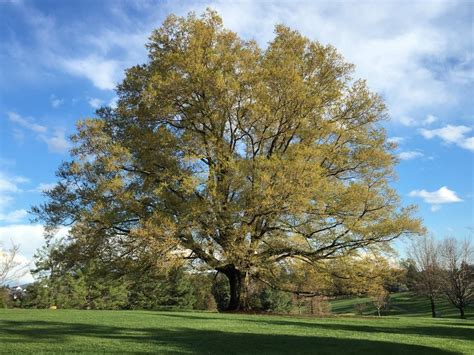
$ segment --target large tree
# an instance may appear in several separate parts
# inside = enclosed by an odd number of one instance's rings
[[[412,208],[400,208],[398,195],[390,186],[395,160],[385,134],[378,124],[387,114],[380,97],[367,90],[365,82],[352,80],[353,66],[346,63],[333,47],[314,42],[284,26],[276,26],[274,39],[262,50],[255,41],[245,41],[223,27],[221,18],[209,9],[201,18],[191,14],[186,17],[169,16],[160,28],[153,32],[147,45],[150,55],[147,63],[130,68],[117,90],[119,100],[116,108],[99,110],[96,118],[79,122],[72,159],[58,170],[58,186],[47,193],[49,201],[33,210],[51,229],[62,224],[71,224],[71,243],[83,246],[83,251],[107,261],[131,265],[145,255],[149,258],[184,257],[222,273],[228,278],[230,287],[230,310],[246,308],[245,286],[250,276],[277,286],[278,269],[290,267],[295,259],[313,263],[350,254],[362,248],[383,248],[392,240],[405,234],[421,232],[420,221],[412,217]]]

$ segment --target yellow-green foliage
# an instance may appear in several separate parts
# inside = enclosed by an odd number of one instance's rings
[[[288,267],[294,259],[311,262],[340,257],[362,248],[384,248],[388,242],[404,234],[421,232],[420,221],[412,217],[412,207],[400,208],[397,193],[390,188],[395,160],[384,132],[376,123],[386,117],[385,107],[380,97],[367,89],[364,81],[352,80],[353,66],[346,63],[333,47],[315,42],[284,26],[276,26],[274,39],[263,50],[253,41],[245,41],[223,27],[220,17],[210,9],[200,17],[191,14],[186,17],[171,16],[151,36],[148,44],[149,60],[146,64],[130,68],[118,89],[119,99],[117,109],[98,111],[99,117],[79,123],[73,162],[64,165],[59,171],[60,185],[49,193],[50,202],[34,211],[51,226],[67,221],[73,222],[72,235],[83,243],[117,256],[147,253],[158,258],[185,256],[228,274],[232,271],[244,279],[250,275],[268,282],[281,267]]]

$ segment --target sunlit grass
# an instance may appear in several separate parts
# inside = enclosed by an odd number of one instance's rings
[[[385,315],[392,315],[416,317],[431,317],[431,309],[428,299],[418,296],[416,296],[409,292],[391,294],[388,309],[382,312]],[[331,301],[331,309],[334,314],[341,314],[350,315],[358,313],[356,305],[361,304],[365,305],[362,310],[362,315],[376,315],[377,311],[373,305],[371,299],[367,297],[350,297],[352,298],[340,299]],[[440,298],[436,303],[436,310],[440,318],[459,318],[459,310],[452,305],[444,298]],[[474,318],[474,307],[471,306],[466,309],[466,316],[469,318]]]
[[[306,353],[329,354],[347,353],[400,354],[466,354],[474,348],[474,322],[469,320],[398,317],[343,318],[339,317],[325,318],[185,312],[48,310],[0,309],[0,352],[12,353],[79,352],[129,352],[212,353],[278,353],[297,354]]]

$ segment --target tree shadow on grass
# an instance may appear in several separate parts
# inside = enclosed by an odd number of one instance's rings
[[[316,328],[338,330],[357,332],[380,333],[392,333],[410,335],[424,335],[445,338],[464,339],[469,340],[474,339],[474,328],[469,328],[465,326],[472,326],[471,322],[448,322],[440,320],[432,321],[441,323],[439,325],[435,324],[426,326],[421,325],[411,326],[409,325],[401,327],[384,327],[377,324],[378,319],[371,319],[371,325],[330,323],[306,322],[299,321],[297,317],[295,320],[289,320],[273,319],[265,315],[261,315],[260,318],[244,319],[242,320],[254,323],[262,323],[273,326],[296,326],[306,328]],[[209,318],[193,315],[186,315],[173,313],[160,313],[161,316],[189,319],[202,320],[209,321]],[[221,318],[213,318],[212,321],[218,320],[229,321],[226,316]]]
[[[411,326],[409,325],[401,327],[387,327],[378,325],[375,320],[371,325],[351,324],[329,323],[320,324],[322,323],[301,322],[297,321],[273,320],[269,319],[265,320],[247,320],[253,322],[264,322],[270,325],[286,325],[310,328],[316,328],[356,332],[401,334],[408,335],[423,335],[435,337],[461,339],[470,340],[474,339],[474,328],[446,326],[431,325],[427,326]]]
[[[447,326],[456,327],[472,327],[472,331],[474,332],[474,321],[470,320],[461,320],[458,322],[452,322],[440,320],[437,320],[436,322],[443,325]]]
[[[266,353],[331,354],[343,352],[349,354],[371,353],[378,354],[428,354],[437,355],[458,353],[425,346],[358,339],[348,339],[332,337],[242,333],[238,333],[210,330],[202,330],[183,327],[169,328],[143,328],[137,329],[121,327],[89,324],[80,324],[45,321],[13,321],[0,321],[0,341],[8,350],[8,343],[14,343],[18,350],[18,344],[27,343],[45,344],[45,351],[55,351],[54,347],[59,345],[61,351],[92,351],[97,350],[95,341],[107,339],[113,348],[120,346],[129,351],[151,350],[155,352],[172,348],[174,352],[209,353],[240,353]]]

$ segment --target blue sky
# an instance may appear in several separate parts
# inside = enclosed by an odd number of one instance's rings
[[[0,0],[0,241],[7,245],[10,240],[20,244],[22,261],[31,260],[35,250],[42,244],[42,226],[29,223],[27,212],[31,205],[42,202],[41,191],[55,184],[55,170],[62,161],[68,159],[68,136],[74,132],[75,121],[92,116],[97,106],[114,103],[114,87],[123,77],[123,69],[146,61],[145,45],[148,36],[171,12],[182,16],[191,11],[201,13],[207,6],[216,9],[223,17],[225,26],[247,39],[254,38],[263,46],[272,38],[274,24],[283,23],[320,42],[334,45],[348,61],[356,65],[356,77],[366,79],[371,88],[383,96],[388,106],[391,119],[383,124],[390,138],[399,143],[398,181],[394,183],[405,205],[416,204],[428,230],[438,237],[450,235],[460,238],[472,235],[474,226],[473,196],[474,186],[474,68],[473,27],[474,3],[469,1],[353,1],[282,1],[278,2],[264,1],[170,2],[164,1],[58,1],[18,1]],[[404,245],[398,242],[399,249],[403,254]]]

